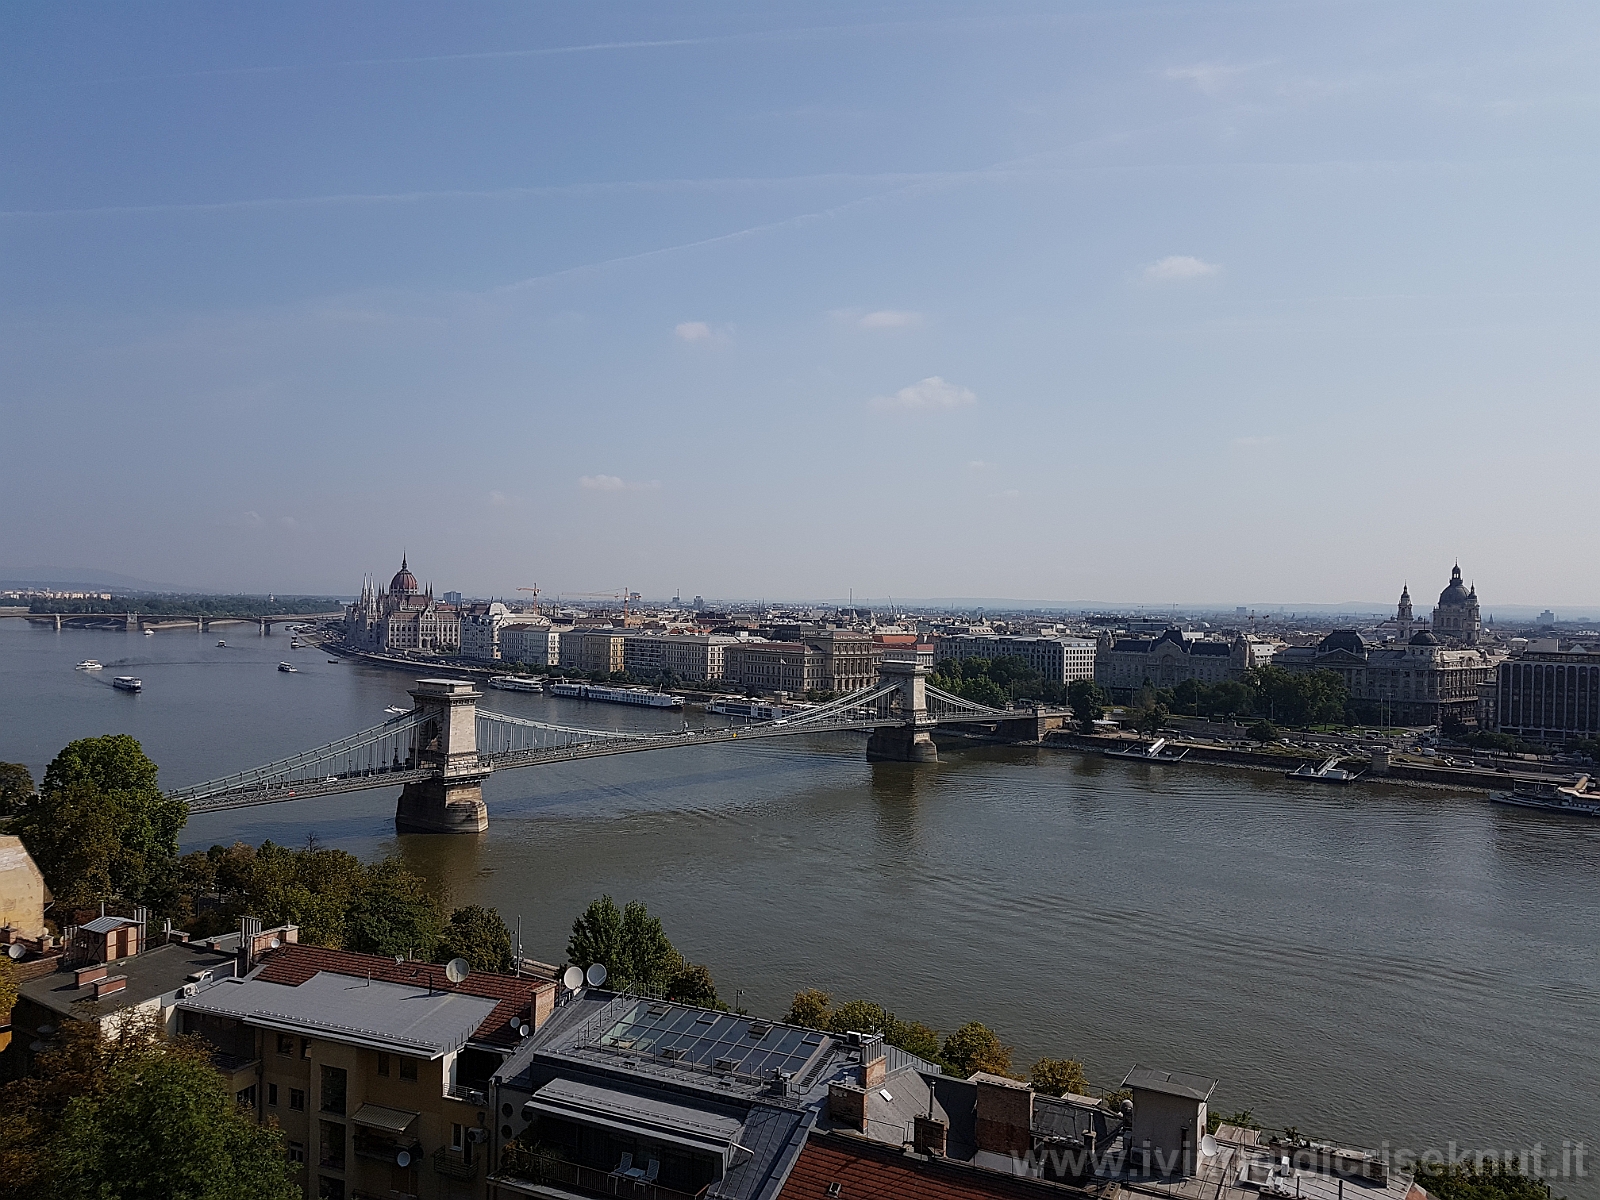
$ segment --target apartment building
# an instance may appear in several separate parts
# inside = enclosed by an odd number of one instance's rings
[[[558,665],[560,661],[560,635],[564,630],[547,622],[532,624],[504,624],[499,631],[500,657],[507,662],[518,662],[528,665]]]
[[[724,679],[739,686],[760,691],[798,694],[832,689],[832,679],[825,671],[825,659],[822,653],[801,642],[742,642],[724,648]]]
[[[841,694],[856,691],[872,686],[878,682],[878,670],[883,658],[884,646],[868,634],[854,631],[831,630],[807,635],[802,639],[805,645],[822,656],[821,670],[823,681],[819,689]]]
[[[460,654],[466,658],[487,661],[498,660],[502,657],[500,639],[503,626],[510,612],[502,602],[494,601],[467,605],[461,611],[460,640]]]
[[[1554,638],[1498,664],[1489,687],[1492,729],[1530,739],[1558,743],[1574,740],[1590,740],[1600,736],[1600,650],[1580,645],[1560,650]]]
[[[559,665],[565,668],[574,668],[587,672],[615,673],[625,670],[627,634],[610,626],[601,628],[576,628],[559,634]]]
[[[632,634],[627,637],[624,648],[624,669],[637,676],[650,678],[668,670],[681,680],[696,682],[722,679],[725,673],[725,648],[741,643],[739,638],[722,634],[668,634]]]
[[[297,945],[268,950],[247,977],[197,984],[177,1004],[182,1033],[199,1035],[216,1048],[218,1061],[252,1084],[240,1097],[261,1119],[274,1118],[284,1131],[291,1160],[304,1165],[303,1180],[307,1200],[359,1200],[364,1197],[427,1200],[483,1195],[484,1165],[494,1114],[489,1095],[490,1079],[528,1033],[542,1025],[554,1008],[554,982],[478,972],[454,983],[438,965]]]

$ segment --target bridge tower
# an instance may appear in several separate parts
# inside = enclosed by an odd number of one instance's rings
[[[420,679],[411,693],[415,710],[425,716],[416,731],[415,752],[417,765],[437,767],[438,775],[405,785],[397,806],[395,827],[399,833],[448,833],[481,832],[488,828],[488,816],[480,787],[490,768],[480,763],[476,741],[476,704],[483,696],[469,681],[442,679]]]
[[[869,737],[866,754],[869,761],[937,762],[937,748],[930,735],[935,723],[928,714],[926,690],[929,669],[913,661],[885,660],[880,667],[880,680],[884,683],[895,683],[900,687],[895,706],[906,715],[905,725],[875,729]]]

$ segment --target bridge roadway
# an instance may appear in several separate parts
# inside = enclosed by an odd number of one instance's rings
[[[928,669],[910,662],[885,662],[879,684],[789,717],[737,727],[692,730],[671,734],[630,734],[560,726],[478,709],[480,695],[469,681],[441,679],[418,680],[414,710],[372,729],[271,764],[172,793],[197,814],[401,785],[397,824],[401,832],[455,832],[483,830],[488,825],[480,785],[493,771],[674,748],[749,742],[811,734],[858,731],[869,734],[867,758],[930,763],[938,758],[929,732],[941,725],[989,726],[1014,741],[1034,741],[1067,718],[1065,711],[1040,708],[994,710],[927,685]]]

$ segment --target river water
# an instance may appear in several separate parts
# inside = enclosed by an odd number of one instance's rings
[[[1387,1149],[1543,1150],[1558,1164],[1564,1142],[1600,1143],[1600,823],[1497,808],[1479,796],[1386,785],[1322,788],[1263,773],[1197,765],[1147,766],[1052,750],[966,745],[946,737],[937,766],[866,763],[858,734],[640,754],[505,772],[487,782],[492,828],[482,837],[394,835],[395,788],[195,818],[184,833],[185,850],[238,839],[300,844],[308,837],[367,856],[395,849],[460,903],[491,903],[521,928],[527,955],[559,962],[572,917],[599,893],[646,901],[684,952],[710,966],[726,999],[775,1016],[801,986],[872,999],[943,1030],[980,1018],[1015,1046],[1019,1066],[1043,1055],[1081,1057],[1094,1083],[1112,1087],[1136,1061],[1219,1077],[1213,1110],[1251,1109],[1265,1124]],[[245,625],[140,636],[108,631],[60,631],[0,620],[0,758],[41,768],[71,738],[120,731],[139,737],[170,788],[253,766],[379,723],[388,704],[409,705],[406,674],[340,663]],[[684,716],[490,691],[486,705],[592,727],[671,728]],[[1600,1199],[1593,1172],[1556,1181],[1557,1194]],[[112,691],[109,677],[128,672],[145,680],[140,696]],[[97,675],[71,669],[91,655],[107,664]],[[277,673],[279,659],[292,657],[300,673]]]

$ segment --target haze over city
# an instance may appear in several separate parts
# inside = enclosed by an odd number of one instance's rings
[[[501,595],[519,586],[735,597],[1003,597],[1032,602],[1392,603],[1401,583],[1436,592],[1456,559],[1496,605],[1592,607],[1600,531],[1572,515],[1596,415],[1596,11],[1575,5],[1005,3],[986,5],[671,5],[13,8],[0,17],[0,232],[9,269],[0,309],[8,520],[0,537],[0,576],[40,566],[90,568],[199,589],[352,593],[364,572],[387,578],[403,550],[437,587]]]

